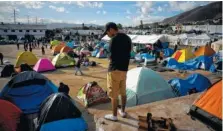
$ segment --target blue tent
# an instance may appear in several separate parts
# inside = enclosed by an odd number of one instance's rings
[[[165,57],[169,57],[173,55],[174,51],[174,50],[170,48],[165,48],[167,49],[163,49],[164,55]]]
[[[57,92],[57,87],[49,80],[44,76],[34,71],[26,71],[21,73],[20,73],[12,78],[5,86],[1,92],[0,94],[0,98],[9,100],[22,110],[25,114],[35,113],[39,111],[40,104],[42,103],[45,98],[54,93]]]
[[[169,47],[169,43],[168,42],[164,42],[163,44],[162,42],[162,48],[165,49]]]
[[[73,49],[74,47],[74,41],[70,41],[68,42],[67,42],[66,46],[67,46]]]
[[[96,56],[99,52],[100,50],[99,49],[95,49],[92,53],[92,56],[95,57],[96,57]]]
[[[180,96],[184,96],[187,95],[188,91],[191,89],[195,88],[198,92],[202,92],[203,91],[212,85],[211,84],[211,83],[209,79],[204,76],[200,74],[196,73],[191,75],[187,78],[185,80],[177,78],[172,79],[168,81],[169,84],[177,90]]]
[[[87,129],[87,125],[83,118],[82,119],[82,114],[78,108],[76,106],[73,99],[63,93],[57,93],[50,95],[42,104],[40,110],[38,122],[39,124],[37,128],[38,130],[43,131],[86,131]]]

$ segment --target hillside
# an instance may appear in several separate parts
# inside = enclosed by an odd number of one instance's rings
[[[163,23],[173,23],[171,24],[180,23],[193,22],[204,21],[208,19],[211,20],[222,18],[222,1],[218,1],[220,2],[214,2],[204,6],[200,6],[193,9],[180,14],[169,18],[164,19],[162,22]]]

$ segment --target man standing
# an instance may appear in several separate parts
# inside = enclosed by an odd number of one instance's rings
[[[104,35],[106,34],[111,38],[109,47],[110,53],[110,63],[108,68],[107,81],[108,91],[108,95],[111,99],[112,109],[112,114],[105,115],[105,119],[107,119],[113,121],[117,121],[117,109],[121,117],[126,117],[125,109],[126,101],[126,76],[128,69],[129,63],[132,44],[131,40],[126,34],[118,32],[118,28],[116,24],[112,22],[110,22],[106,24],[105,29]],[[121,95],[121,109],[118,110],[118,96]]]

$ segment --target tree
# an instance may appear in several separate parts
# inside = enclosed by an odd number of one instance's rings
[[[123,28],[121,24],[119,23],[118,22],[117,26],[120,30],[121,29]]]

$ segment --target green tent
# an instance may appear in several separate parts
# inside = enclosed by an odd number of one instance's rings
[[[161,76],[154,71],[148,68],[144,67],[138,67],[140,68],[136,68],[129,70],[127,74],[126,87],[127,93],[126,91],[127,99],[127,107],[129,107],[157,101],[171,98],[176,97],[176,96],[171,87]]]
[[[60,41],[56,40],[54,40],[50,42],[51,46],[54,46],[60,44]]]
[[[71,66],[75,65],[75,60],[70,57],[65,53],[61,53],[59,54],[58,54],[53,58],[52,63],[55,67],[64,67]]]

